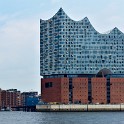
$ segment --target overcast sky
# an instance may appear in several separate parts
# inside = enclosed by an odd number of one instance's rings
[[[40,49],[40,23],[40,19],[49,19],[58,11],[61,6],[69,17],[75,20],[80,20],[87,16],[95,29],[101,33],[112,29],[117,26],[124,33],[124,0],[1,0],[0,3],[0,87],[3,89],[16,88],[22,91],[31,91],[31,90],[40,92],[40,53],[39,55]]]

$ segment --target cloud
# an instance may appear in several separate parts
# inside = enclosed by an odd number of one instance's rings
[[[51,3],[54,4],[62,2],[64,0],[51,0]]]
[[[5,15],[0,15],[0,22],[4,21],[9,17]]]
[[[10,21],[10,20],[3,25],[0,30],[0,71],[1,69],[0,76],[1,88],[17,88],[22,90],[22,91],[26,89],[39,89],[40,92],[40,83],[39,60],[39,45],[39,20],[37,19],[28,18],[26,19],[15,19]]]

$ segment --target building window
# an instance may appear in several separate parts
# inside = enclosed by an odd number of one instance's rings
[[[48,82],[46,83],[45,84],[45,88],[49,88],[53,86],[53,83],[52,82]]]

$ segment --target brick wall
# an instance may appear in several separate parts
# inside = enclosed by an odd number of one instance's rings
[[[69,79],[67,78],[50,78],[48,79],[41,79],[42,91],[42,100],[45,102],[50,102],[67,103],[65,104],[69,103]],[[107,102],[107,79],[103,77],[93,77],[95,78],[91,78],[91,95],[92,103],[96,104],[97,103],[102,104],[106,104]],[[81,78],[72,78],[72,102],[74,103],[78,103],[87,104],[88,102],[88,78],[83,78],[83,77]],[[110,102],[111,104],[115,104],[124,103],[124,78],[110,78]],[[45,84],[49,82],[52,82],[52,87],[47,87],[46,89]]]
[[[106,87],[106,82],[107,82],[106,78],[95,78],[95,77],[91,79],[92,91],[92,103],[103,103],[101,104],[105,103],[103,104],[107,103],[107,99],[105,98],[107,98]]]
[[[17,99],[20,99],[19,96],[17,95],[17,92],[10,92],[10,91],[3,90],[1,91],[1,105],[2,107],[17,107],[17,106],[20,106],[18,105],[18,100]],[[21,96],[20,97],[21,97]],[[21,105],[20,105],[21,106]]]
[[[53,102],[64,103],[68,103],[69,101],[68,94],[69,96],[69,82],[68,78],[49,78],[45,79],[41,79],[41,87],[42,91],[41,92],[42,96],[42,100],[45,102]],[[49,86],[49,83],[52,83],[52,86]],[[46,87],[47,85],[48,83],[48,87]]]
[[[88,102],[88,78],[74,78],[72,79],[73,91],[73,103],[80,103],[87,104]]]
[[[110,103],[115,104],[120,103],[124,103],[124,78],[110,78]]]

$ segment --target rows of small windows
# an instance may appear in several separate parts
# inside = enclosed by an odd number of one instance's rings
[[[123,50],[123,46],[121,46],[122,43],[123,45],[123,42],[121,42],[120,45],[119,47],[119,45],[114,47],[115,46],[111,46],[109,47],[112,49],[116,47],[118,49],[116,50],[121,49]],[[76,42],[71,42],[71,44],[76,43],[77,41],[78,44],[79,40],[78,43],[77,40],[75,39],[69,39],[71,41],[75,41],[76,40]],[[90,45],[91,43],[94,44],[97,42],[85,42],[85,45],[88,44]],[[101,42],[101,44],[110,44],[111,43],[113,45],[113,43],[110,42]],[[60,42],[60,44],[62,44],[67,43],[67,42]],[[114,42],[114,44],[119,44],[118,43],[118,42]],[[84,39],[77,39],[82,41]],[[49,38],[44,39],[47,40]],[[97,48],[99,48],[98,45]],[[68,39],[66,40],[67,41],[68,41]],[[104,47],[106,47],[105,45]],[[47,37],[47,36],[46,35],[46,37]],[[41,38],[41,40],[42,40],[42,39]],[[98,43],[99,43],[99,42],[98,41]],[[103,49],[104,49],[104,48],[103,47]]]
[[[65,35],[62,39],[58,39],[61,41],[67,41],[67,42],[61,42],[60,45],[55,47],[59,47],[60,49],[59,48],[60,56],[62,52],[62,54],[65,54],[65,56],[62,55],[62,57],[66,58],[65,64],[67,65],[68,64],[70,59],[75,60],[75,56],[76,54],[76,59],[79,59],[80,61],[80,58],[88,59],[91,57],[87,56],[85,57],[83,56],[79,56],[78,54],[82,55],[94,53],[92,54],[116,54],[116,58],[115,56],[108,55],[106,58],[102,57],[96,56],[97,59],[105,59],[109,58],[106,61],[106,64],[110,64],[111,65],[113,63],[117,63],[118,65],[121,63],[123,63],[123,61],[118,61],[117,58],[123,60],[122,49],[123,51],[123,45],[122,47],[123,42],[120,42],[124,40],[122,39],[116,39],[118,32],[116,30],[111,36],[107,35],[99,35],[91,29],[89,30],[89,29],[86,31],[92,31],[93,33],[90,33],[90,36],[85,30],[79,33],[80,32],[75,32],[75,38],[71,39],[66,39],[69,38]],[[75,30],[78,31],[80,30],[77,28],[81,28],[82,25],[78,25],[77,23],[71,22],[67,22],[71,20],[67,19],[65,20],[63,31],[65,31],[65,34],[69,34],[67,33],[71,32],[71,28],[73,30],[73,28],[75,28],[73,32],[73,34]],[[48,37],[54,33],[50,30],[54,30],[52,28],[48,28],[50,27],[54,25],[48,25],[47,23],[47,28],[45,28],[45,34],[47,35],[42,35],[40,39],[44,41],[44,39],[48,41]],[[51,46],[54,44],[46,44],[46,46],[41,45],[41,49],[42,48],[47,50],[43,50],[44,53],[52,51],[51,52],[51,53],[55,51],[54,50],[57,51],[57,49],[55,49],[53,50],[53,47],[48,47],[49,45]],[[79,41],[83,41],[85,45],[93,45],[93,44],[95,45],[90,47],[86,46],[84,47],[86,48],[83,48],[82,43],[83,42],[79,43]],[[105,61],[105,60],[95,62],[91,60],[90,63],[104,63]],[[81,62],[77,60],[73,62],[77,64],[75,65],[79,65],[80,63]],[[87,35],[87,37],[91,37],[94,39],[86,39],[86,37],[83,37]],[[50,63],[53,59],[51,60],[45,60],[45,64],[50,61]],[[67,58],[66,55],[69,55],[73,58]],[[57,36],[58,37],[53,37],[53,41],[56,38],[62,38]],[[82,27],[85,28],[91,28],[90,26]],[[82,35],[81,37],[80,33],[84,33],[85,35]],[[61,44],[66,44],[65,43],[68,45],[64,46],[64,45],[62,46]],[[110,45],[112,46],[104,46],[105,44],[108,45],[112,44]],[[100,46],[95,46],[96,44],[100,44]],[[98,49],[102,49],[100,51],[96,50]],[[76,45],[69,45],[71,44],[75,44]],[[59,26],[57,27],[56,25],[56,28],[59,28]],[[91,34],[95,35],[93,36],[91,36]],[[45,56],[47,55],[48,57],[48,54],[45,54]],[[82,63],[84,62],[85,64],[85,61],[82,61]],[[93,42],[89,42],[90,41],[95,41]],[[71,41],[75,41],[77,42],[73,42]],[[119,51],[115,51],[115,49],[117,50]],[[77,45],[78,43],[80,44],[78,45]],[[84,50],[82,51],[81,51],[82,49]],[[51,64],[50,68],[52,66]],[[57,22],[60,20],[56,21]],[[70,24],[73,23],[72,25]],[[89,25],[88,22],[87,24]],[[62,33],[64,32],[59,32]],[[87,42],[84,41],[89,41]],[[106,41],[108,42],[103,42]],[[111,58],[111,61],[108,60],[110,60]],[[41,31],[43,31],[42,29]],[[113,39],[114,37],[115,39]],[[50,34],[47,34],[48,33]],[[73,35],[72,36],[73,38]],[[103,47],[102,45],[103,44]],[[116,46],[113,46],[114,45]],[[82,45],[82,48],[81,47]],[[123,67],[123,64],[122,65]]]
[[[119,63],[123,63],[123,61],[120,61]],[[75,63],[79,63],[76,61]],[[90,61],[90,63],[93,61]],[[113,62],[110,62],[110,64]],[[86,62],[85,62],[86,63]],[[118,62],[117,62],[118,63]],[[122,66],[123,66],[123,65]]]
[[[58,40],[62,42],[60,43],[68,43],[69,42],[73,44],[74,43],[81,43],[82,44],[83,43],[91,45],[97,45],[95,44],[100,45],[102,44],[107,45],[113,45],[119,47],[121,47],[122,44],[123,46],[124,42],[121,41],[122,39],[118,41],[110,40],[106,40],[106,42],[103,40],[100,41],[100,39],[94,39],[82,38],[80,38],[84,36],[82,35],[76,35],[78,36],[71,35],[67,36],[66,34],[66,38],[63,34],[63,38],[61,38],[60,37],[62,36],[59,36],[59,37],[60,39]],[[84,42],[79,42],[82,41]]]
[[[49,74],[95,74],[99,71],[97,69],[96,71],[92,70],[93,71],[90,70],[86,71],[88,70],[83,71],[85,70],[73,70],[75,71],[69,70],[64,70],[60,71],[44,71],[41,73],[46,75]],[[117,71],[113,71],[114,74],[123,74],[124,72],[123,70],[119,71],[121,70]]]
[[[64,70],[60,71],[62,70],[58,71],[50,71],[46,70],[48,71],[43,71],[42,74],[67,74],[65,73],[70,74],[94,74],[98,72],[98,70],[94,71],[88,70],[83,71],[85,70],[73,70],[75,71],[69,70]],[[120,71],[113,71],[114,74],[123,74],[124,72],[123,70],[118,70]]]
[[[52,34],[56,32],[57,34],[58,29],[60,31],[59,34],[77,34],[78,35],[83,34],[84,36],[93,37],[95,38],[93,39],[105,40],[103,41],[110,40],[117,41],[115,40],[119,41],[117,40],[124,41],[124,37],[119,36],[121,37],[119,37],[117,34],[111,35],[113,34],[109,35],[104,35],[98,34],[100,35],[96,35],[95,36],[96,32],[95,30],[91,28],[87,30],[85,30],[87,29],[83,27],[82,29],[78,28],[73,28],[67,27],[69,28],[60,26],[56,26],[52,28],[49,27],[45,28],[41,28],[40,31],[40,35],[42,36],[49,33],[50,34]]]
[[[83,64],[87,65],[86,62],[91,64],[90,65],[90,66],[94,66],[101,65],[99,66],[108,65],[116,67],[119,66],[121,67],[122,66],[123,67],[124,66],[124,62],[122,61],[114,61],[116,60],[112,61],[107,61],[103,60],[97,61],[99,60],[94,61],[90,60],[89,62],[89,60],[85,61],[76,61],[72,60],[70,61],[64,60],[66,61],[59,61],[60,65],[62,63],[67,65],[72,64],[77,64],[74,66],[77,66]],[[47,63],[46,62],[46,64],[47,64]]]
[[[122,64],[122,67],[124,62],[124,57],[119,58],[121,59],[116,59],[116,57],[113,59],[109,57],[108,59],[107,56],[103,56],[103,59],[102,56],[94,56],[96,55],[92,56],[92,60],[90,56],[90,59],[89,56],[81,56],[71,57],[73,56],[69,57],[69,56],[62,58],[64,57],[59,58],[60,61],[58,61],[58,56],[54,57],[52,56],[46,56],[48,57],[42,56],[40,57],[42,61],[43,59],[46,64],[49,62],[52,63],[53,61],[54,63],[57,62],[63,63],[61,62],[68,63],[76,63],[77,65],[81,63],[87,63],[87,62],[91,64],[95,63],[95,64],[99,63],[97,64],[102,63],[100,64],[104,63],[108,64],[107,63],[111,64],[115,63],[118,64]],[[80,59],[83,58],[85,59]],[[63,56],[65,56],[64,54]]]
[[[96,44],[104,44],[109,45],[107,44],[112,45],[118,45],[116,46],[121,47],[121,44],[124,44],[124,42],[121,41],[124,39],[120,39],[119,41],[114,40],[116,41],[106,39],[105,41],[101,39],[92,39],[84,38],[83,39],[84,35],[71,35],[67,36],[63,35],[63,36],[57,34],[55,37],[52,38],[60,38],[60,41],[63,41],[61,40],[71,42],[73,43],[74,41],[78,42],[76,41],[84,41],[86,45],[87,44],[93,44],[91,45]],[[40,38],[41,36],[41,41],[48,40],[49,35],[48,37],[48,35],[44,36],[41,35]],[[95,42],[90,42],[90,41],[94,41]],[[51,36],[53,35],[52,33]],[[86,41],[88,42],[85,42]],[[105,42],[106,41],[108,42]]]
[[[69,67],[60,66],[63,68],[59,68],[57,69],[62,71],[65,70],[73,71],[80,70],[80,71],[83,70],[84,71],[85,70],[89,71],[87,70],[96,70],[97,71],[101,68],[106,67],[110,68],[112,70],[116,70],[116,73],[118,69],[118,72],[122,70],[123,72],[123,68],[119,68],[120,66],[117,68],[116,67],[112,68],[111,68],[109,64],[108,66],[103,65],[103,66],[104,67],[100,66],[96,68],[94,68],[90,66],[91,67],[86,66],[85,68],[83,67],[81,68],[80,66],[78,67],[73,66],[69,68]],[[52,70],[57,71],[55,68],[55,67],[50,69],[50,67],[48,68],[47,66],[43,68],[42,71],[45,70],[43,71],[47,71],[51,70],[54,71]]]
[[[84,66],[91,67],[98,67],[96,66],[103,67],[103,66],[110,67],[114,67],[114,68],[118,67],[116,68],[121,67],[121,68],[124,67],[124,63],[122,60],[123,64],[119,63],[110,63],[112,62],[108,63],[110,62],[102,63],[103,62],[97,63],[90,63],[89,61],[85,61],[77,64],[78,63],[74,62],[72,64],[71,60],[70,62],[65,61],[61,61],[61,63],[59,63],[59,67],[64,66],[71,67],[69,68],[74,67],[75,68],[82,67],[86,67]],[[85,63],[84,64],[84,62],[85,62]],[[87,62],[87,63],[86,64],[86,62]],[[65,66],[65,64],[66,64],[66,65]]]
[[[69,56],[73,57],[74,55],[78,55],[76,56],[80,55],[81,57],[79,58],[84,58],[84,55],[88,55],[87,56],[90,54],[95,54],[98,56],[100,54],[106,54],[106,58],[110,58],[111,60],[112,56],[112,55],[116,55],[117,58],[123,58],[124,56],[122,50],[121,52],[113,51],[106,51],[108,50],[103,51],[95,50],[96,51],[92,50],[85,50],[87,51],[79,50],[73,50],[69,49],[71,50],[67,49],[61,49],[61,51],[59,51],[59,56],[64,56],[62,57]],[[96,58],[95,55],[94,56],[94,58]],[[112,57],[115,58],[115,56]],[[89,58],[91,57],[86,57]]]
[[[104,66],[109,67],[109,66],[112,67],[116,67],[114,68],[118,67],[122,67],[120,68],[124,67],[124,62],[122,61],[114,63],[112,61],[110,62],[111,61],[106,61],[106,63],[101,62],[103,61],[99,61],[99,63],[97,63],[92,61],[88,62],[90,61],[62,61],[60,62],[56,61],[52,60],[54,61],[49,62],[51,61],[41,61],[41,64],[45,63],[46,65],[42,67],[47,67],[47,68],[53,65],[58,65],[58,63],[60,67],[63,66],[67,65],[65,66],[70,67],[76,67],[74,68],[78,67],[82,67],[80,66],[85,67],[83,66],[91,67],[95,67],[99,66],[100,67]]]
[[[89,23],[88,19],[83,20],[79,22],[76,22],[70,19],[66,16],[62,19],[60,20],[63,22],[62,25],[68,26],[72,25],[70,26],[79,26],[77,25],[82,26],[87,26],[85,25],[89,26],[90,25],[90,21]]]
[[[117,56],[118,58],[119,56],[119,55],[123,55],[123,51],[121,50],[122,51],[118,50],[118,52],[115,48],[115,51],[110,51],[104,50],[106,51],[102,50],[93,50],[89,49],[88,51],[88,49],[84,51],[85,50],[82,50],[78,49],[78,48],[74,50],[70,49],[65,49],[67,48],[63,49],[59,49],[61,50],[60,53],[61,54],[69,55],[70,53],[73,57],[73,53],[74,54],[80,55],[79,54],[83,56],[84,56],[85,53],[86,55],[89,54],[105,54],[109,57],[111,57],[112,54]],[[122,57],[124,56],[120,56]]]
[[[85,45],[85,46],[81,44],[78,45],[76,42],[72,43],[67,43],[69,42],[65,43],[67,42],[60,42],[59,45],[60,49],[65,48],[67,49],[71,47],[71,48],[78,49],[84,49],[82,50],[87,49],[103,49],[103,50],[107,49],[108,50],[113,49],[116,50],[114,49],[120,50],[118,49],[123,50],[124,50],[124,46],[117,46],[103,45],[91,45],[93,46]]]
[[[92,39],[82,39],[78,38],[80,39],[72,38],[62,38],[64,39],[59,39],[59,43],[62,44],[80,44],[80,45],[84,44],[89,46],[90,45],[95,46],[96,45],[101,46],[99,45],[106,46],[111,46],[109,45],[116,47],[122,48],[123,46],[122,47],[123,43],[124,42],[118,42],[120,43],[116,42],[117,43],[114,42],[113,44],[113,41],[103,42],[104,41],[99,42],[95,41]],[[84,41],[85,42],[80,42],[80,40]]]
[[[69,19],[64,19],[65,22],[63,22],[63,25],[82,25],[84,24],[89,26],[90,24],[89,24],[89,21],[86,19],[86,20],[84,20],[84,22],[79,22],[77,23]],[[41,26],[48,27],[46,26],[47,25],[45,21],[44,23],[41,23]],[[56,17],[51,20],[47,21],[50,23],[54,20],[60,17]],[[119,32],[116,29],[113,34],[119,34]],[[63,16],[65,18],[69,18],[66,15],[65,17]],[[77,28],[80,28],[80,27],[77,27]],[[110,38],[111,36],[108,37]],[[41,29],[43,28],[41,27]],[[65,23],[65,22],[67,22]],[[52,26],[54,26],[52,25]]]
[[[97,45],[95,44],[99,45],[103,44],[106,45],[110,45],[119,46],[119,47],[124,44],[123,40],[122,42],[123,39],[121,39],[118,41],[114,40],[116,41],[112,40],[106,40],[106,43],[104,40],[100,39],[96,39],[90,38],[92,39],[88,38],[83,38],[83,35],[75,35],[77,36],[73,35],[65,35],[67,36],[63,35],[64,36],[60,39],[58,40],[62,42],[60,43],[64,43],[68,42],[66,43],[71,42],[72,44],[75,43],[79,42],[82,44],[83,43],[91,45]],[[80,42],[81,41],[82,41],[84,42]]]

